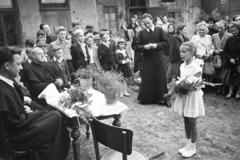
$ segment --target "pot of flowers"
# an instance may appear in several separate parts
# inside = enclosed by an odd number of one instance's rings
[[[74,73],[75,79],[76,77],[79,81],[80,85],[82,88],[87,90],[91,88],[92,86],[92,72],[90,68],[91,67],[88,67],[86,68],[79,69]]]
[[[112,104],[116,103],[119,92],[121,90],[122,86],[121,80],[122,76],[120,74],[110,71],[112,72],[108,72],[101,74],[97,74],[99,75],[95,76],[95,89],[101,92],[105,95],[107,105],[108,104]]]

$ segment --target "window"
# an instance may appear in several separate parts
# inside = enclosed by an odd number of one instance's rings
[[[13,5],[12,0],[1,0],[0,7],[1,9],[8,8],[13,8]]]
[[[175,2],[175,0],[162,0],[162,3],[168,3]]]
[[[39,0],[40,4],[40,10],[69,10],[69,0]]]
[[[22,41],[21,40],[20,25],[20,21],[18,7],[17,8],[18,4],[17,1],[13,0],[1,0],[0,7],[0,47],[5,46],[20,45]]]
[[[116,6],[104,6],[104,16],[106,28],[111,30],[114,31],[112,32],[117,31],[118,26],[117,25],[117,19],[118,7]]]
[[[137,6],[145,6],[146,5],[145,0],[130,0],[130,7]]]

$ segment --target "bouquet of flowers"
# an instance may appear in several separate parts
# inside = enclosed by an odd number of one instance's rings
[[[70,109],[76,111],[78,117],[84,121],[84,122],[88,123],[88,120],[91,116],[91,111],[88,110],[88,104],[92,102],[90,102],[88,101],[88,97],[92,95],[89,95],[86,90],[78,86],[74,86],[72,87],[66,91],[61,93],[60,95],[59,106],[63,112]]]
[[[186,95],[190,92],[200,90],[200,89],[205,87],[205,85],[209,85],[214,86],[214,84],[207,82],[205,82],[205,81],[200,78],[202,77],[190,76],[185,77],[187,78],[182,79],[178,78],[178,82],[177,80],[174,87],[174,92],[181,96],[182,95]]]

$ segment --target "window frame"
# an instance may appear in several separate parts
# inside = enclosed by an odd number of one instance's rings
[[[18,31],[17,33],[18,33],[16,38],[17,46],[22,45],[23,45],[22,28],[20,18],[19,8],[18,1],[19,0],[12,0],[13,7],[11,8],[1,8],[0,11],[0,28],[3,32],[3,34],[4,46],[8,46],[7,42],[6,31],[6,30],[3,23],[4,23],[3,16],[5,14],[13,14],[15,18],[16,26],[16,27]],[[16,46],[15,44],[14,46]]]
[[[17,0],[11,0],[13,5],[13,7],[11,8],[2,8],[0,9],[0,13],[15,13],[19,12],[19,10],[18,5],[19,7],[18,2]]]
[[[40,12],[43,11],[70,11],[70,7],[69,0],[66,0],[66,7],[55,7],[57,8],[53,7],[45,8],[43,6],[43,2],[42,4],[41,0],[39,0],[39,4]]]

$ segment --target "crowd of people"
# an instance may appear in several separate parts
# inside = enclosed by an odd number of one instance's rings
[[[110,29],[103,29],[97,32],[92,25],[87,25],[84,31],[81,27],[81,21],[77,20],[72,22],[72,30],[68,31],[64,26],[58,26],[52,35],[48,22],[40,24],[39,30],[36,34],[37,38],[36,41],[29,39],[25,41],[25,49],[22,51],[16,48],[6,47],[0,50],[0,80],[1,90],[0,95],[3,111],[9,111],[10,138],[14,143],[13,148],[18,150],[34,148],[29,156],[33,157],[37,160],[44,159],[62,159],[66,158],[69,147],[68,131],[63,126],[65,121],[60,114],[49,106],[44,99],[39,99],[38,96],[49,84],[53,83],[60,91],[64,88],[69,87],[74,81],[73,73],[82,68],[90,67],[102,73],[115,70],[123,74],[124,78],[130,78],[135,72],[140,72],[141,78],[141,83],[138,98],[141,104],[162,103],[171,108],[170,100],[166,98],[166,94],[172,94],[168,92],[167,84],[173,86],[176,82],[178,77],[185,77],[190,74],[196,76],[201,76],[208,81],[223,84],[218,87],[217,94],[225,94],[227,90],[226,98],[231,98],[234,94],[234,87],[238,88],[234,98],[240,99],[240,23],[240,15],[233,16],[233,22],[229,23],[223,20],[216,22],[213,17],[209,17],[206,22],[204,21],[197,24],[196,33],[192,38],[186,36],[186,25],[177,25],[166,16],[162,17],[158,15],[155,19],[149,14],[145,14],[140,18],[137,16],[133,16],[129,25],[125,23],[121,25],[122,36],[115,38]],[[197,130],[196,123],[197,117],[205,115],[202,97],[202,93],[200,91],[190,95],[185,100],[178,96],[174,108],[175,111],[183,115],[188,145],[179,151],[184,157],[192,157],[196,152],[195,144],[197,137]],[[24,83],[25,88],[18,85],[12,80],[19,74],[21,78],[20,81]],[[46,126],[51,128],[53,124],[55,128],[50,134]],[[42,138],[34,136],[41,132]],[[125,89],[124,96],[130,96]],[[29,143],[21,143],[26,141]]]

